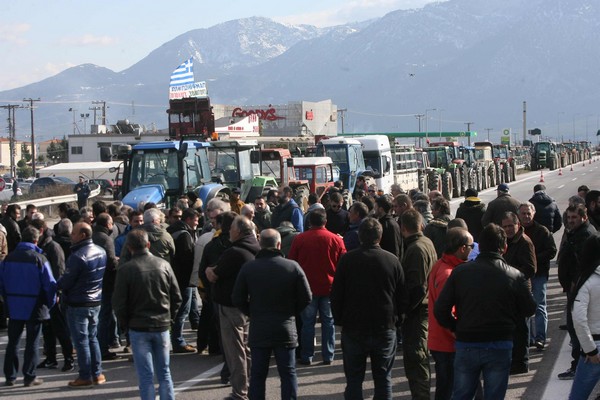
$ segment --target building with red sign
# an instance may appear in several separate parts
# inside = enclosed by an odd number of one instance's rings
[[[325,135],[329,136],[336,135],[338,131],[337,122],[337,108],[330,99],[317,102],[301,101],[292,101],[282,105],[222,105],[214,104],[213,109],[215,120],[222,118],[241,118],[251,115],[257,115],[260,122],[260,136],[291,137]]]

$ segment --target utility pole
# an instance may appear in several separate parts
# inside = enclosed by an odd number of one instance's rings
[[[15,128],[15,108],[21,108],[21,105],[13,104],[9,104],[1,107],[8,110],[9,137],[10,163],[10,167],[12,178],[16,177],[16,173],[15,154],[16,150],[15,139],[16,135]]]
[[[490,131],[494,129],[492,128],[485,128],[485,129],[487,132],[487,140],[490,141]]]
[[[527,127],[526,118],[526,101],[523,101],[523,140],[525,141],[527,138],[527,132],[526,125]]]
[[[473,122],[466,122],[465,125],[467,125],[467,132],[469,132],[468,140],[468,144],[470,147],[471,143],[471,138],[470,133],[471,129],[471,125],[475,123]]]
[[[101,105],[102,115],[102,125],[106,125],[106,101],[100,100],[102,101],[92,101],[92,104],[99,104]]]
[[[345,114],[343,113],[347,112],[347,109],[345,108],[343,109],[338,109],[337,112],[338,113],[340,114],[341,124],[341,132],[343,136],[344,134],[344,118]]]
[[[415,114],[415,118],[419,119],[418,120],[418,131],[420,134],[421,130],[421,120],[424,116],[425,118],[425,114]],[[422,139],[423,138],[419,137],[419,147],[422,148]]]
[[[39,102],[41,98],[34,99],[30,98],[26,98],[22,100],[25,102],[29,102],[30,115],[31,121],[31,144],[32,150],[31,148],[32,164],[32,176],[36,178],[36,150],[34,128],[34,109],[33,102]]]
[[[89,110],[93,111],[94,125],[97,125],[97,111],[101,110],[103,108],[99,107],[90,107]]]

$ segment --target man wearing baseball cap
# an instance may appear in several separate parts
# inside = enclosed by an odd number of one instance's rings
[[[241,215],[241,210],[245,203],[240,199],[241,189],[236,187],[231,190],[230,202],[231,210],[232,212],[236,212],[237,214]]]
[[[501,226],[502,218],[503,214],[509,211],[517,214],[519,208],[520,202],[509,194],[509,186],[504,183],[497,186],[497,198],[491,201],[488,205],[487,209],[482,218],[482,226],[484,227],[491,222]]]

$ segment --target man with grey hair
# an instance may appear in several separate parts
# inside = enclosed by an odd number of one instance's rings
[[[281,399],[292,399],[297,397],[297,382],[295,364],[295,349],[298,345],[295,316],[309,304],[312,297],[306,276],[297,262],[284,258],[281,250],[281,237],[278,231],[273,229],[264,229],[260,235],[260,249],[255,260],[244,264],[237,277],[232,296],[233,303],[246,315],[251,316],[248,340],[252,359],[250,378],[249,398],[265,398],[265,385],[272,351],[274,352],[281,383]]]
[[[140,229],[134,229],[129,233],[125,244],[132,256],[131,260],[121,265],[117,274],[112,302],[114,310],[120,324],[128,329],[132,347],[133,355],[139,381],[140,398],[145,399],[154,399],[156,395],[153,380],[153,371],[155,371],[159,385],[159,394],[161,399],[175,399],[169,364],[169,334],[170,322],[174,317],[181,303],[181,296],[175,275],[169,263],[149,253],[148,249],[150,245],[147,233]]]
[[[546,298],[547,284],[549,277],[550,262],[557,253],[557,247],[552,233],[543,225],[535,220],[536,208],[531,202],[524,202],[519,207],[518,216],[525,233],[531,240],[534,246],[537,265],[535,275],[531,278],[532,290],[533,296],[537,304],[536,312],[531,324],[529,343],[533,343],[538,350],[543,350],[545,346],[548,320],[546,308]]]
[[[246,341],[248,330],[248,317],[233,305],[232,294],[236,279],[243,264],[254,259],[260,248],[254,230],[253,223],[243,216],[239,216],[234,219],[230,231],[231,247],[224,251],[216,266],[206,268],[206,275],[209,281],[213,283],[213,300],[219,305],[219,319],[224,356],[231,373],[230,381],[232,386],[232,398],[239,399],[247,399],[248,393],[248,379],[249,351]]]
[[[141,228],[147,232],[150,244],[149,252],[154,255],[170,263],[175,253],[175,245],[172,237],[161,224],[162,219],[164,214],[159,210],[155,208],[150,208],[144,212],[144,223]],[[128,261],[131,256],[126,246],[122,250],[120,261],[122,263]]]
[[[55,232],[54,241],[60,245],[63,250],[66,260],[70,254],[70,248],[72,244],[70,235],[73,229],[73,224],[71,220],[67,218],[63,218],[55,225],[54,234]]]

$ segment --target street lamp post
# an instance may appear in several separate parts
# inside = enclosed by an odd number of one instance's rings
[[[492,128],[485,128],[487,132],[487,140],[490,141],[490,131],[494,129]]]
[[[446,110],[443,109],[439,109],[438,111],[439,127],[439,133],[440,139],[442,136],[442,112]]]
[[[420,134],[421,130],[421,119],[426,115],[422,114],[415,114],[415,118],[419,119],[418,120],[418,131]],[[422,139],[419,135],[419,146],[421,149],[422,145]]]
[[[425,133],[426,141],[428,138],[428,112],[431,111],[437,111],[437,108],[433,108],[429,109],[426,109],[425,112]]]

